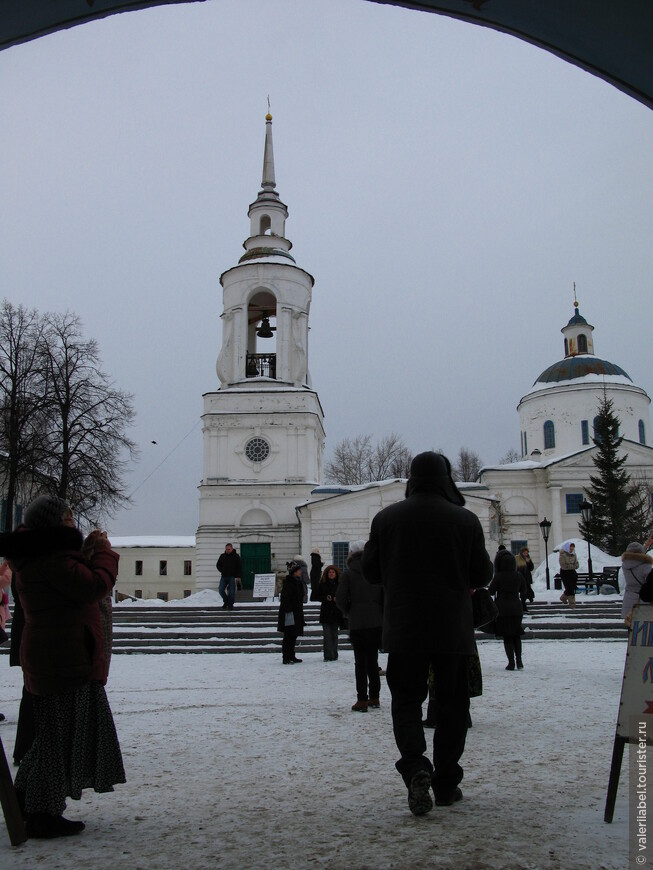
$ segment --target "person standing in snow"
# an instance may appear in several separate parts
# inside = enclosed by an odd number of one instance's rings
[[[572,608],[576,605],[575,597],[577,578],[577,571],[579,564],[577,556],[575,552],[575,543],[568,541],[562,544],[559,554],[560,577],[564,587],[564,591],[560,597],[561,602],[566,603]]]
[[[632,609],[639,601],[640,591],[649,574],[653,569],[653,557],[646,553],[653,543],[653,539],[649,537],[643,545],[638,542],[629,543],[625,551],[622,555],[622,570],[624,581],[624,595],[622,605],[622,617],[625,621]]]
[[[338,659],[338,630],[342,618],[342,614],[336,603],[336,593],[339,585],[340,571],[335,565],[328,565],[323,572],[316,593],[316,600],[321,601],[319,619],[323,632],[323,647],[324,661],[334,661]]]
[[[282,649],[282,661],[284,665],[302,663],[302,659],[297,658],[295,652],[295,646],[298,635],[303,635],[304,625],[304,614],[303,610],[304,596],[304,585],[301,579],[302,566],[296,562],[292,561],[288,563],[288,573],[284,580],[280,596],[277,630],[283,634]]]
[[[497,632],[503,636],[504,647],[508,660],[507,670],[523,669],[521,636],[523,612],[521,600],[526,596],[526,585],[523,575],[517,570],[515,556],[506,549],[495,557],[495,573],[489,588],[490,594],[496,595],[496,601],[499,612],[497,619]]]
[[[319,600],[316,595],[322,574],[323,562],[321,559],[319,548],[315,547],[311,552],[310,556],[311,560],[311,566],[309,574],[311,591],[310,594],[310,600],[313,601]]]
[[[380,676],[378,662],[378,653],[381,643],[381,635],[383,619],[383,591],[380,586],[368,583],[362,572],[362,558],[365,542],[361,540],[351,544],[347,560],[347,564],[340,581],[336,595],[336,604],[348,620],[350,637],[355,659],[355,675],[357,700],[351,709],[356,712],[363,712],[380,706]]]
[[[217,569],[221,576],[219,587],[219,593],[223,600],[223,609],[233,610],[235,601],[236,589],[237,581],[239,584],[242,574],[242,565],[240,556],[234,549],[231,543],[227,543],[224,552],[219,558],[216,564]]]
[[[459,785],[464,773],[459,763],[464,750],[469,715],[468,657],[474,654],[474,633],[470,587],[486,586],[492,575],[492,564],[487,553],[480,520],[463,506],[465,501],[452,479],[450,462],[441,454],[426,451],[412,459],[405,499],[382,510],[374,517],[362,560],[363,573],[369,582],[384,584],[383,649],[388,651],[387,682],[391,693],[393,728],[401,759],[395,764],[408,790],[408,805],[414,815],[424,815],[433,807],[429,788],[433,787],[437,805],[450,805],[463,798]],[[429,664],[435,669],[436,721],[433,744],[433,766],[427,757],[421,707],[428,693]]]
[[[26,688],[32,698],[36,729],[34,741],[23,757],[14,782],[17,798],[26,819],[26,833],[29,838],[52,838],[77,834],[85,828],[84,823],[63,818],[67,796],[79,800],[83,789],[91,787],[98,792],[113,791],[113,784],[126,782],[121,753],[105,689],[106,663],[98,602],[110,592],[116,581],[119,558],[106,538],[97,538],[92,556],[88,560],[82,555],[83,537],[75,526],[69,506],[60,497],[44,495],[34,500],[24,512],[24,529],[0,535],[0,553],[10,560],[16,574],[16,586],[26,619],[19,652]]]
[[[534,592],[532,586],[532,574],[534,567],[532,560],[530,559],[529,548],[525,546],[520,549],[516,557],[516,562],[517,570],[523,577],[525,581],[525,589],[521,596],[521,600],[523,612],[527,613],[527,600],[533,602],[535,598]]]

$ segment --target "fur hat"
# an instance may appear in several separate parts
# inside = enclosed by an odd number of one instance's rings
[[[68,503],[62,498],[52,495],[41,495],[31,502],[25,511],[23,521],[27,528],[32,529],[61,525],[64,513],[69,509]]]
[[[292,575],[295,571],[300,570],[302,566],[296,561],[293,560],[287,563],[287,570],[289,575]]]
[[[351,543],[349,547],[349,555],[359,552],[362,552],[365,546],[366,542],[365,540],[358,540]]]

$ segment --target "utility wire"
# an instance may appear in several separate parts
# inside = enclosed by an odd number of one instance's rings
[[[139,490],[156,472],[169,458],[193,432],[202,421],[200,417],[194,425],[160,462],[132,492],[128,497],[129,501]]]

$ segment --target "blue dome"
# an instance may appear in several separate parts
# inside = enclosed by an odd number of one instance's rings
[[[587,325],[586,319],[580,314],[579,309],[576,309],[574,314],[568,322],[567,326],[580,325]]]
[[[620,367],[612,363],[593,356],[581,355],[566,358],[550,366],[538,377],[534,383],[556,383],[583,377],[592,374],[608,376],[620,376],[632,380],[628,374]]]

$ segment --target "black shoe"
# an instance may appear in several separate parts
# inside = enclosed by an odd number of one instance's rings
[[[299,658],[296,657],[292,659],[292,662],[293,664],[298,663],[302,663],[303,660]]]
[[[515,666],[514,662],[512,662],[508,664],[505,669],[509,671],[514,671],[515,667]]]
[[[5,721],[5,717],[6,718],[4,714],[0,713],[0,722]]]
[[[223,603],[222,607],[220,608],[222,609],[226,609],[228,608],[228,604],[227,603]]]
[[[430,794],[431,780],[431,774],[426,770],[421,770],[414,774],[410,782],[408,793],[408,802],[410,810],[414,815],[419,816],[427,814],[433,807],[433,801]]]
[[[283,663],[284,665],[295,664],[295,660],[293,659],[283,659]]]
[[[28,814],[26,822],[26,833],[28,838],[37,839],[50,839],[65,836],[76,835],[85,829],[85,824],[80,821],[73,821],[65,819],[63,816],[53,816],[42,813]]]
[[[438,806],[449,806],[456,802],[461,800],[463,796],[461,789],[457,786],[453,791],[440,795],[436,794],[435,803]]]

